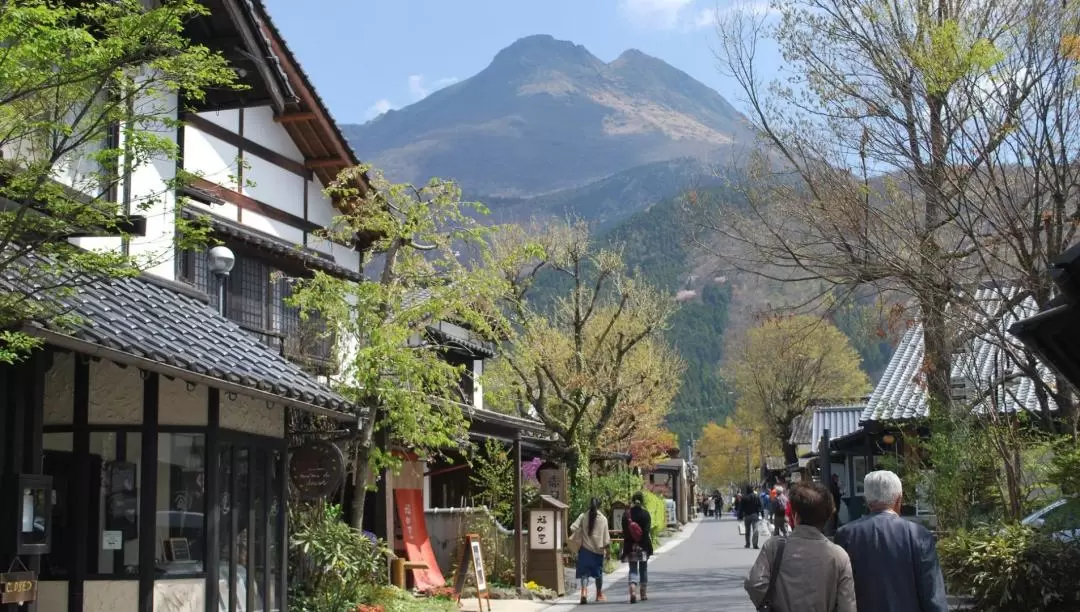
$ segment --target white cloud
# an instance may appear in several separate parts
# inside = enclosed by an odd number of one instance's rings
[[[736,0],[727,2],[722,2],[711,8],[704,8],[698,11],[693,19],[685,19],[685,28],[690,29],[713,29],[721,18],[737,13],[758,17],[779,17],[779,12],[769,0]]]
[[[392,102],[385,98],[377,100],[368,110],[368,117],[373,118],[385,113],[395,108]]]
[[[652,27],[664,29],[670,29],[676,27],[680,22],[686,9],[692,4],[693,0],[619,0],[619,11],[634,24],[644,27]]]
[[[408,89],[413,101],[418,101],[426,97],[433,92],[460,81],[457,77],[444,77],[436,80],[429,84],[423,74],[417,74],[408,76]]]

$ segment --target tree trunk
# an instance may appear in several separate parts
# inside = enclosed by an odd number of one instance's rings
[[[354,458],[353,472],[354,478],[353,483],[354,491],[351,512],[351,526],[358,530],[363,530],[364,511],[367,489],[367,485],[370,475],[370,462],[374,437],[375,426],[378,420],[378,410],[373,410],[373,414],[365,421],[360,433]]]
[[[935,293],[921,298],[922,316],[924,340],[924,367],[928,397],[928,406],[931,411],[938,410],[951,411],[952,401],[951,375],[952,365],[952,355],[944,313],[947,301],[943,296]]]

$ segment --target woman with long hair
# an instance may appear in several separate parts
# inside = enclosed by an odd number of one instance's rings
[[[572,534],[571,538],[580,545],[577,555],[576,570],[576,577],[580,582],[580,604],[586,604],[589,579],[596,579],[596,602],[607,601],[602,592],[604,559],[611,541],[608,522],[600,508],[600,500],[594,497],[590,501],[588,509],[580,514],[570,528]]]
[[[651,538],[651,517],[649,513],[644,507],[644,495],[640,492],[635,492],[631,498],[632,504],[631,508],[623,514],[622,522],[623,544],[621,559],[629,563],[629,593],[630,603],[636,603],[638,595],[637,589],[640,588],[640,596],[642,601],[648,600],[647,589],[648,575],[647,570],[648,558],[653,555],[653,544]]]

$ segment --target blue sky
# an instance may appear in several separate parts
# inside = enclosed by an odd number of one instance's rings
[[[657,0],[264,0],[275,22],[340,123],[360,123],[384,111],[414,103],[438,88],[469,77],[485,68],[497,52],[519,38],[533,34],[548,34],[583,45],[601,59],[609,62],[627,48],[635,48],[666,61],[722,93],[737,107],[741,107],[731,83],[717,71],[713,49],[716,45],[715,15],[730,8],[727,0]]]

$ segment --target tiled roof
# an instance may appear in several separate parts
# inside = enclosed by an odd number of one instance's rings
[[[795,445],[807,445],[811,444],[812,422],[812,415],[809,413],[804,413],[797,416],[792,423],[792,433],[789,439],[789,443]]]
[[[36,299],[51,300],[77,319],[72,325],[39,324],[31,327],[31,333],[38,333],[53,343],[62,342],[70,348],[90,353],[96,348],[104,349],[121,362],[128,357],[130,362],[153,370],[153,364],[161,364],[168,373],[193,382],[221,381],[229,385],[271,395],[297,407],[343,413],[352,410],[346,400],[256,339],[197,298],[166,286],[166,281],[153,281],[147,278],[102,278],[81,284],[72,295],[57,296],[54,291],[36,295]],[[0,283],[6,290],[27,293],[17,265],[5,267]]]
[[[1003,332],[1019,319],[1029,316],[1037,310],[1032,299],[1025,299],[991,323],[987,314],[1001,310],[1017,293],[1016,289],[991,287],[977,290],[974,302],[979,307],[966,318],[974,326],[980,326],[993,331],[978,333],[965,344],[965,351],[954,354],[951,374],[954,387],[967,387],[973,410],[985,410],[988,402],[977,397],[994,386],[994,382],[1009,377],[1002,410],[1039,411],[1035,381],[1019,374],[1018,369],[1009,361],[1001,343],[1004,337],[1021,346]],[[906,331],[861,416],[861,421],[893,421],[929,417],[925,379],[923,372],[924,340],[922,323],[916,323]],[[1052,376],[1045,367],[1039,367],[1044,381],[1052,381]]]
[[[829,429],[831,441],[854,433],[860,429],[859,421],[865,407],[861,405],[844,406],[820,407],[814,410],[812,417],[812,422],[810,442],[814,451],[817,452],[824,429]]]

